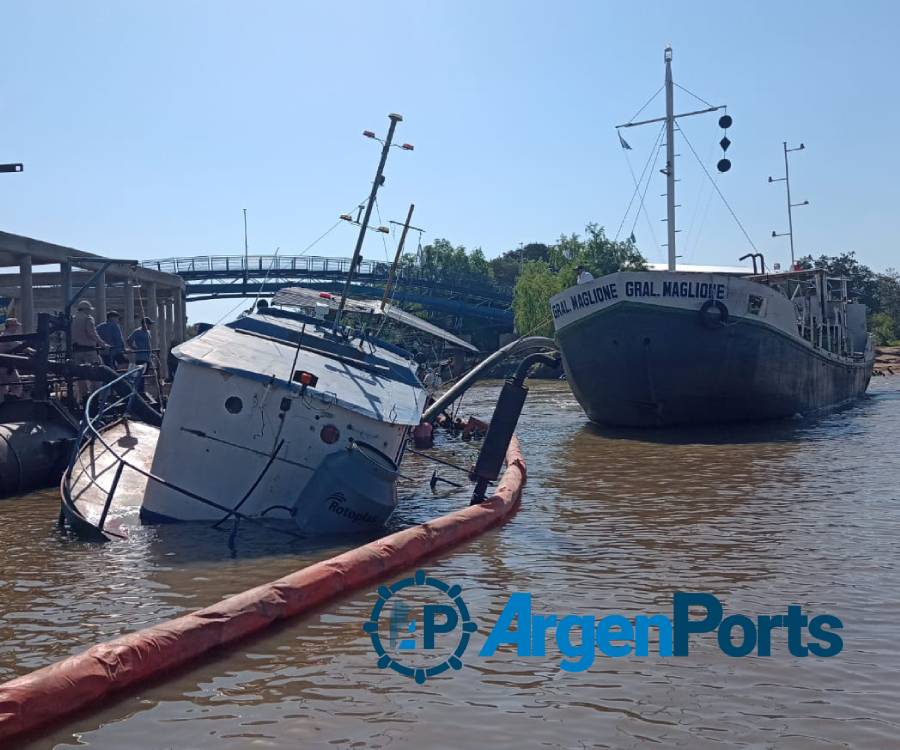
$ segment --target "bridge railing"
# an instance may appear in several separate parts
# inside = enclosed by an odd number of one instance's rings
[[[349,272],[351,259],[317,256],[251,255],[246,258],[246,271],[253,274],[279,271],[320,272],[339,274]],[[245,257],[230,255],[209,255],[211,256],[180,257],[142,262],[142,266],[174,274],[228,272],[243,273],[245,266]],[[360,264],[357,273],[362,275],[387,276],[391,264],[386,262],[370,261],[363,259]]]
[[[274,280],[282,275],[324,274],[328,276],[339,276],[349,273],[351,259],[319,256],[293,255],[249,255],[246,259],[246,272],[256,278],[266,274]],[[230,274],[241,275],[245,272],[245,257],[241,255],[209,255],[192,257],[178,257],[142,262],[142,266],[169,273],[182,275],[187,279],[201,280],[205,277],[214,278]],[[399,270],[397,281],[410,283],[423,282],[430,287],[450,290],[454,289],[489,298],[512,299],[512,288],[495,284],[483,277],[475,276],[443,276],[436,279],[433,274],[417,268],[406,267]],[[389,262],[362,259],[357,270],[357,277],[382,280],[387,279],[390,269]]]

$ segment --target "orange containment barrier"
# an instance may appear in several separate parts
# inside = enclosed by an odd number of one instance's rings
[[[233,643],[277,621],[308,611],[343,593],[372,584],[385,577],[411,567],[426,557],[441,552],[472,538],[505,520],[518,505],[526,476],[525,463],[514,436],[506,453],[507,467],[494,494],[482,504],[471,506],[388,536],[181,617],[89,648],[84,652],[0,685],[0,741],[48,726],[64,716],[183,665],[217,647]]]

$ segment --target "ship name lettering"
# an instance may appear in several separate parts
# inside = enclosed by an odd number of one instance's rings
[[[727,294],[726,284],[720,283],[692,282],[684,281],[679,282],[669,281],[664,281],[662,285],[662,297],[669,297],[693,298],[706,299],[714,299],[721,300],[726,298]]]
[[[599,286],[574,294],[570,297],[572,309],[576,310],[614,300],[619,298],[615,282]],[[559,303],[556,304],[553,311],[555,318],[559,316],[556,309]],[[566,308],[558,313],[563,314],[570,311]],[[565,306],[565,302],[561,303]]]

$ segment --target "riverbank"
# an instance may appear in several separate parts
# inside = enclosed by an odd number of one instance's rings
[[[875,375],[900,375],[900,345],[893,347],[876,347],[876,359],[874,369]]]

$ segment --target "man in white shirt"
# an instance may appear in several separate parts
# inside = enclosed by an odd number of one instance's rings
[[[580,285],[588,283],[594,280],[594,275],[583,266],[579,265],[576,269],[577,279],[577,284]]]

